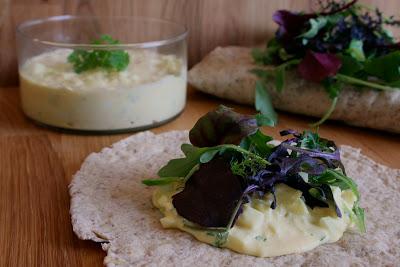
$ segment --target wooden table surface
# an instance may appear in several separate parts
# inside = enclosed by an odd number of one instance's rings
[[[20,106],[17,88],[0,88],[0,266],[101,266],[105,254],[101,249],[100,245],[90,241],[81,241],[74,234],[70,223],[68,186],[72,176],[76,172],[87,155],[128,136],[128,134],[101,136],[92,136],[65,134],[36,126],[23,116]],[[380,163],[400,169],[400,139],[399,135],[364,129],[350,127],[340,123],[326,123],[320,130],[320,134],[339,143],[361,148],[364,153]],[[189,90],[188,103],[182,115],[174,121],[152,131],[158,133],[170,130],[190,129],[200,116],[223,101]],[[312,119],[305,117],[281,113],[279,126],[275,129],[265,128],[266,133],[278,137],[278,131],[287,128],[303,130]],[[238,107],[238,111],[250,113],[255,111],[249,107],[240,107],[228,103],[228,105]]]

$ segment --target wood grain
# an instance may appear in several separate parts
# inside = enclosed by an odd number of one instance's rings
[[[128,134],[104,136],[92,136],[65,134],[36,126],[24,117],[20,108],[17,88],[0,88],[0,252],[0,266],[101,266],[104,255],[99,244],[78,240],[72,231],[69,214],[69,203],[68,186],[72,176],[76,172],[87,155],[128,136]],[[321,135],[335,140],[339,143],[361,148],[364,153],[378,162],[396,168],[400,168],[400,139],[398,135],[350,127],[339,123],[325,123],[320,130]],[[183,114],[177,120],[153,130],[158,133],[170,130],[190,129],[200,116],[221,103],[236,107],[240,112],[255,113],[252,108],[234,105],[215,99],[193,90],[189,90],[189,101]],[[304,117],[280,113],[280,123],[278,129],[265,128],[264,132],[278,138],[278,130],[289,128],[300,130],[306,129],[311,119]]]
[[[173,20],[186,25],[190,33],[188,38],[189,44],[189,65],[196,63],[206,54],[217,46],[232,45],[251,45],[258,44],[271,37],[276,28],[271,18],[273,12],[277,9],[288,9],[309,11],[313,6],[313,0],[254,0],[248,1],[240,0],[135,0],[13,0],[0,0],[0,72],[0,85],[17,85],[17,70],[15,40],[15,26],[23,21],[31,19],[55,15],[69,14],[111,16],[146,16]],[[387,14],[395,14],[400,7],[400,2],[396,0],[387,0],[383,1],[373,0],[360,0],[361,3],[377,5]]]

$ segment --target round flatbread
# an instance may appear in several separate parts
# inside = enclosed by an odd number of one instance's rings
[[[341,146],[342,159],[348,174],[358,183],[362,198],[361,206],[365,208],[366,215],[367,233],[362,235],[354,233],[345,233],[342,239],[335,243],[322,245],[309,252],[271,258],[260,258],[239,254],[226,249],[216,248],[198,241],[188,234],[177,230],[163,229],[159,221],[162,215],[152,204],[151,197],[154,188],[143,186],[141,179],[156,177],[157,170],[171,159],[181,156],[180,145],[188,141],[188,131],[174,131],[156,135],[147,131],[132,136],[87,157],[80,170],[76,173],[70,186],[72,223],[74,231],[79,238],[102,242],[102,247],[107,253],[104,263],[108,266],[351,266],[393,266],[399,263],[400,257],[400,171],[378,164],[361,154],[360,150],[347,146]]]

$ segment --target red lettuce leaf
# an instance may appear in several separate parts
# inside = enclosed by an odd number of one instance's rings
[[[245,190],[241,177],[234,175],[230,169],[230,162],[220,156],[207,163],[200,165],[200,169],[192,175],[186,183],[183,190],[172,197],[173,206],[177,209],[178,214],[190,221],[204,227],[227,227],[234,212],[236,206]]]
[[[309,81],[316,82],[320,82],[326,78],[330,77],[335,76],[341,67],[342,64],[340,58],[333,54],[327,53],[318,53],[308,50],[305,56],[298,66],[298,70],[301,76],[305,79]]]
[[[195,146],[200,147],[209,147],[224,144],[232,144],[239,145],[243,138],[254,133],[258,130],[257,122],[254,116],[240,114],[235,112],[230,108],[221,105],[214,111],[209,112],[198,120],[189,133],[190,142]]]

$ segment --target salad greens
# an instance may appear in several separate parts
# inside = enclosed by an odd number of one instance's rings
[[[300,76],[307,81],[322,84],[333,103],[321,120],[312,126],[318,126],[326,120],[334,110],[339,95],[344,85],[349,84],[360,88],[366,87],[378,90],[398,90],[400,86],[400,43],[397,43],[392,34],[385,26],[399,26],[400,22],[391,17],[386,18],[379,9],[371,9],[359,4],[357,0],[349,1],[351,2],[330,0],[328,1],[320,1],[320,10],[315,13],[298,13],[285,10],[279,10],[274,13],[273,19],[279,26],[274,38],[270,40],[264,50],[256,49],[252,50],[252,57],[257,65],[275,65],[274,70],[267,70],[262,67],[251,71],[261,79],[255,89],[260,90],[260,84],[267,93],[266,86],[273,82],[277,91],[281,92],[284,88],[285,80],[285,70],[296,67]],[[264,100],[256,96],[256,103]],[[270,101],[266,100],[266,105],[270,105]]]
[[[99,68],[109,71],[121,71],[125,69],[129,64],[130,60],[129,55],[126,51],[120,50],[110,50],[94,49],[90,51],[81,49],[75,49],[68,57],[68,62],[72,64],[75,72],[78,73],[94,69]],[[113,39],[110,35],[101,35],[99,39],[93,41],[92,44],[95,45],[116,45],[121,43],[117,40]]]
[[[272,193],[274,200],[270,205],[273,210],[278,204],[275,195],[275,185],[282,183],[302,192],[302,199],[310,208],[319,207],[330,207],[335,210],[338,217],[342,217],[342,212],[348,212],[361,232],[365,231],[363,208],[358,207],[360,196],[355,182],[347,176],[340,159],[340,152],[333,141],[320,137],[317,133],[307,131],[300,133],[293,130],[282,131],[280,136],[291,136],[278,145],[270,144],[272,137],[263,134],[257,126],[255,116],[239,114],[228,108],[221,106],[219,108],[202,116],[189,133],[191,144],[185,144],[181,147],[184,157],[171,160],[158,171],[159,178],[144,180],[145,185],[163,185],[173,183],[182,183],[184,189],[173,196],[173,204],[179,214],[186,219],[191,227],[205,228],[213,236],[225,237],[224,233],[229,230],[241,212],[243,203],[251,201],[253,197],[261,197],[267,193]],[[336,205],[331,186],[336,186],[343,190],[351,190],[355,195],[357,199],[352,211],[342,210]]]

